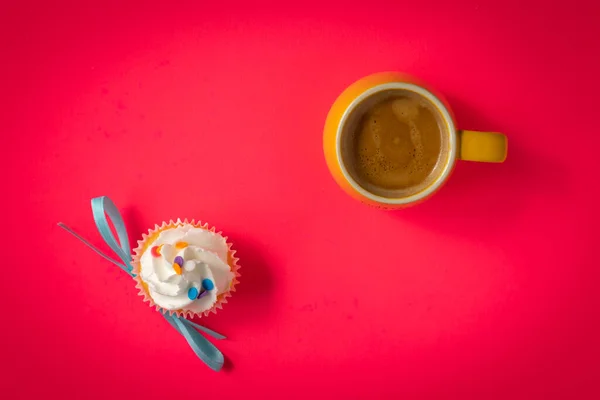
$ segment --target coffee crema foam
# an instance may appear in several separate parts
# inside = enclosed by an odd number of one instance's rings
[[[354,131],[352,156],[354,167],[360,181],[365,181],[366,185],[390,191],[412,188],[425,182],[432,173],[440,157],[442,146],[442,133],[438,124],[437,113],[433,106],[423,99],[406,95],[388,98],[376,104],[365,112]]]

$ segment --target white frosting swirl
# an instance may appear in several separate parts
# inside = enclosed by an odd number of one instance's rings
[[[166,310],[184,310],[200,313],[210,309],[215,304],[218,295],[229,290],[234,275],[227,262],[228,254],[228,246],[224,238],[216,233],[189,225],[163,230],[140,257],[140,278],[146,283],[150,295],[155,303]],[[187,292],[193,287],[201,294],[205,291],[202,287],[202,282],[205,278],[213,282],[214,288],[198,298],[190,299]],[[181,274],[178,274],[173,265],[177,256],[183,259]],[[151,249],[156,246],[160,246],[159,257]]]

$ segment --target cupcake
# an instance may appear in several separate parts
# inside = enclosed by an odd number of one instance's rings
[[[205,316],[220,309],[234,290],[239,278],[237,259],[226,238],[205,224],[178,220],[165,223],[150,230],[148,235],[142,235],[142,240],[138,242],[138,247],[133,250],[134,254],[132,262],[134,275],[139,293],[149,305],[181,317]]]

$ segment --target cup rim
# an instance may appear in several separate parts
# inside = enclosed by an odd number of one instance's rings
[[[456,128],[452,117],[449,111],[442,101],[430,91],[416,84],[405,82],[387,82],[370,88],[363,92],[350,103],[344,112],[337,127],[336,138],[336,156],[338,164],[345,179],[352,187],[355,190],[363,196],[377,203],[393,205],[400,205],[413,203],[427,197],[438,189],[446,180],[449,176],[451,172],[457,156],[457,141]],[[410,91],[419,95],[427,99],[438,109],[447,125],[449,138],[449,146],[450,148],[447,162],[437,179],[423,190],[410,196],[395,198],[390,198],[377,195],[368,191],[358,184],[351,176],[342,160],[341,150],[342,132],[347,120],[356,107],[368,98],[380,92],[390,90],[399,90]]]

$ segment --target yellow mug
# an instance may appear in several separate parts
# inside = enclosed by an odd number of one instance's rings
[[[381,208],[393,209],[405,207],[420,202],[429,197],[441,187],[449,177],[457,160],[500,163],[506,159],[507,151],[507,137],[499,133],[458,130],[451,109],[443,98],[412,77],[396,72],[386,72],[371,75],[357,81],[344,90],[331,107],[325,123],[323,144],[326,161],[329,169],[335,180],[348,194],[364,203]],[[436,175],[429,185],[417,192],[401,196],[391,196],[364,189],[353,176],[352,170],[344,160],[342,149],[344,142],[352,133],[361,114],[382,96],[388,96],[395,91],[405,95],[409,92],[426,100],[434,106],[441,122],[444,126],[443,132],[448,137],[443,141],[447,147],[443,153],[448,155],[443,159],[439,159],[440,168],[436,168]]]

